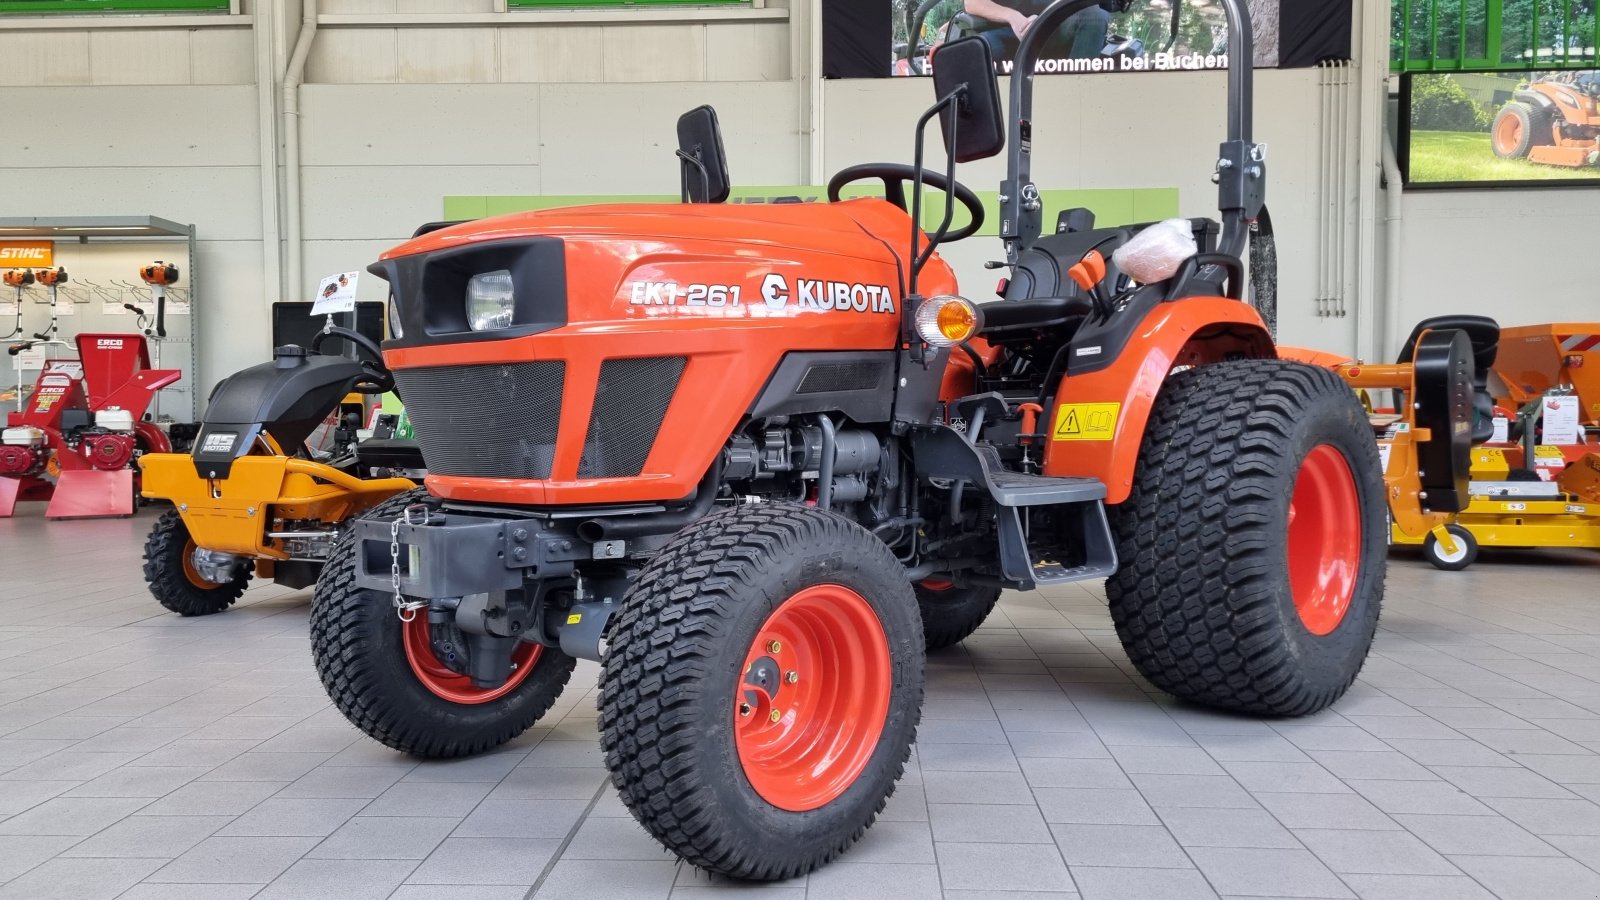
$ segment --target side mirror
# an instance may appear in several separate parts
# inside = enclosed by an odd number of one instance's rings
[[[936,96],[942,98],[955,91],[965,88],[958,102],[941,110],[941,131],[946,137],[946,152],[960,163],[996,156],[1004,149],[1006,139],[998,83],[989,46],[982,38],[974,36],[943,45],[935,52],[933,62],[933,80]],[[957,116],[954,146],[949,146],[951,114]]]
[[[709,104],[692,110],[681,116],[677,123],[678,149],[676,153],[682,169],[682,197],[684,203],[722,203],[729,197],[731,186],[719,124],[715,111]]]

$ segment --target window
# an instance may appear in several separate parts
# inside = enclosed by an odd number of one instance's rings
[[[0,14],[87,13],[143,12],[227,12],[231,9],[229,0],[0,0]]]
[[[1581,69],[1595,68],[1600,37],[1600,23],[1596,17],[1597,0],[1395,0],[1392,7],[1391,65],[1394,70],[1407,72],[1458,71]]]

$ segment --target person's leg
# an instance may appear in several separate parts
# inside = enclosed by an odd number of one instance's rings
[[[1017,41],[1009,26],[1002,26],[981,31],[977,34],[990,46],[992,58],[997,62],[1013,59],[1017,46]]]
[[[1090,58],[1099,56],[1106,46],[1110,20],[1110,13],[1102,7],[1095,6],[1075,14],[1066,21],[1047,44],[1045,55],[1066,56],[1072,58]]]

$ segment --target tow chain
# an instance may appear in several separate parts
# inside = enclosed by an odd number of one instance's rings
[[[402,524],[411,526],[428,524],[429,510],[424,504],[410,504],[391,523],[391,540],[389,548],[391,555],[391,584],[393,592],[392,602],[400,622],[408,624],[415,620],[417,611],[430,605],[428,600],[406,600],[400,589],[401,573],[399,563],[400,546],[399,537],[399,529]],[[417,522],[412,519],[413,512],[420,512],[421,518]]]

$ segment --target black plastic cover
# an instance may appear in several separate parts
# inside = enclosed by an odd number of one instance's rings
[[[1416,426],[1430,430],[1430,440],[1418,443],[1418,460],[1422,486],[1426,493],[1425,507],[1434,512],[1459,512],[1469,502],[1474,388],[1472,347],[1466,333],[1460,330],[1435,330],[1424,334],[1416,346],[1414,362]]]
[[[233,459],[248,452],[257,434],[263,429],[286,450],[299,447],[349,392],[354,382],[364,374],[361,364],[348,358],[329,356],[303,356],[283,352],[278,360],[244,369],[218,384],[206,409],[192,455],[200,477],[227,478]]]
[[[434,344],[502,340],[526,336],[558,328],[567,323],[565,248],[562,239],[543,236],[483,242],[383,260],[368,267],[369,272],[389,282],[404,335],[386,342],[385,348],[401,348]],[[512,324],[506,328],[481,332],[470,329],[465,305],[467,284],[475,275],[501,270],[509,271],[513,283],[514,307]]]

